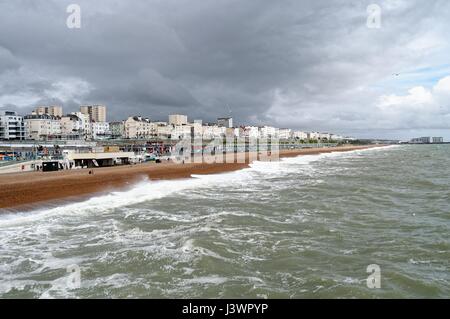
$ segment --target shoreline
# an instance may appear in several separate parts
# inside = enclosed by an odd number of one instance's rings
[[[158,164],[152,163],[147,163],[130,166],[121,166],[93,169],[94,174],[90,176],[89,169],[52,172],[47,173],[37,172],[5,174],[0,176],[0,214],[3,212],[10,213],[16,210],[32,210],[48,204],[71,200],[75,201],[85,199],[114,191],[120,191],[130,187],[145,178],[152,180],[167,180],[191,178],[191,175],[205,175],[229,172],[247,168],[257,158],[251,158],[247,152],[244,163],[193,163],[179,164],[168,162]],[[294,150],[280,150],[279,158],[292,157],[303,155],[312,155],[335,152],[343,152],[380,147],[385,145],[372,145],[368,146],[345,146],[325,148],[317,148]],[[235,154],[228,154],[233,156],[234,159]]]

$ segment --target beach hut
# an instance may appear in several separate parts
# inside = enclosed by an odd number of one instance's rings
[[[59,162],[43,162],[42,165],[42,170],[43,172],[47,172],[58,171],[59,169]]]

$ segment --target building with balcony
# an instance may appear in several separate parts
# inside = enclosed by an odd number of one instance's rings
[[[123,121],[119,121],[117,122],[113,122],[109,123],[110,130],[111,134],[111,137],[114,139],[120,139],[124,137],[124,123]]]
[[[95,140],[102,140],[111,138],[110,124],[107,122],[91,122],[91,126],[92,138]]]
[[[87,116],[79,112],[66,115],[61,118],[61,126],[62,138],[70,140],[87,139],[91,137],[91,128],[90,123]]]
[[[61,125],[61,118],[50,115],[44,114],[39,115],[35,114],[24,116],[25,133],[25,137],[29,140],[44,141],[56,139],[61,139],[62,132]]]
[[[156,134],[157,125],[151,122],[149,118],[144,118],[140,116],[135,116],[133,117],[129,117],[124,123],[124,137],[128,139],[142,139],[154,137]]]
[[[15,111],[0,111],[0,140],[25,140],[25,126],[23,121],[23,117],[18,115]]]

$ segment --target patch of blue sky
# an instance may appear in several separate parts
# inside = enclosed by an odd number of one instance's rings
[[[413,87],[422,86],[430,89],[441,79],[447,76],[450,76],[450,64],[441,64],[443,65],[427,66],[423,66],[413,69],[395,72],[389,75],[384,79],[374,84],[372,87],[379,90],[388,91],[395,93],[405,92]]]

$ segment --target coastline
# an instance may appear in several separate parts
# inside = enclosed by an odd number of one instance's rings
[[[247,153],[245,163],[194,163],[178,164],[171,162],[157,164],[153,163],[147,163],[130,166],[122,166],[103,168],[96,168],[93,175],[89,175],[89,169],[45,173],[41,172],[19,173],[0,175],[0,212],[22,208],[27,210],[60,200],[75,200],[90,197],[111,191],[123,190],[129,187],[145,178],[152,180],[184,179],[192,177],[190,175],[215,174],[234,171],[249,167],[253,159]],[[343,152],[385,146],[383,145],[372,145],[368,146],[345,146],[325,148],[318,148],[295,150],[280,150],[279,158],[335,152]]]

